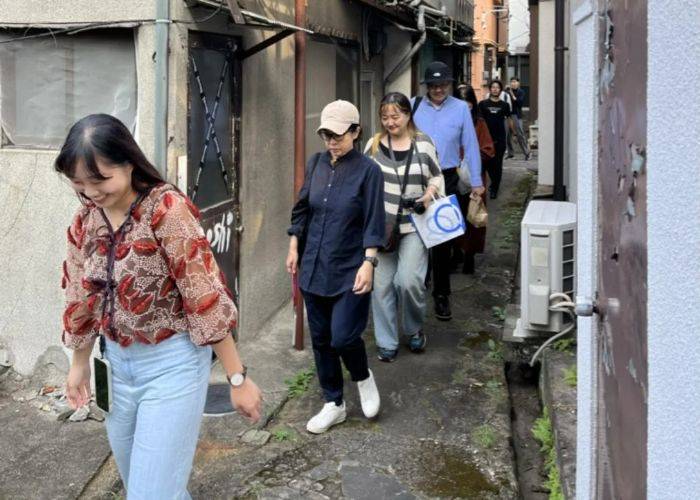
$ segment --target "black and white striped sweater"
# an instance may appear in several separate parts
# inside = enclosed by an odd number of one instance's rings
[[[419,133],[414,140],[415,147],[411,162],[406,189],[404,195],[411,198],[422,196],[427,186],[434,186],[440,196],[444,196],[444,181],[438,161],[436,148],[429,136]],[[373,159],[380,167],[383,173],[385,190],[385,209],[387,221],[394,220],[398,212],[401,190],[406,167],[406,159],[394,161],[378,147],[376,153],[372,155],[373,138],[369,140],[365,148],[365,153]],[[400,221],[400,232],[403,234],[415,231],[406,211],[403,210]]]

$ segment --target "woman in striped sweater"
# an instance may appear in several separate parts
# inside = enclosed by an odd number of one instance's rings
[[[417,234],[409,219],[409,214],[429,205],[434,197],[444,195],[444,180],[439,166],[435,147],[431,139],[418,131],[412,119],[410,102],[406,96],[400,93],[389,93],[382,100],[379,111],[382,131],[374,136],[367,144],[365,152],[377,162],[384,174],[386,220],[389,243],[387,250],[379,254],[379,264],[376,269],[372,302],[375,335],[378,348],[378,356],[381,361],[390,362],[396,358],[399,345],[398,319],[400,315],[404,333],[409,339],[409,347],[412,352],[422,352],[426,346],[426,337],[422,330],[427,304],[425,281],[428,264],[428,251]]]

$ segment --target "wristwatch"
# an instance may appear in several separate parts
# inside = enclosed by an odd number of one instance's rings
[[[232,374],[231,377],[227,376],[229,383],[233,388],[240,388],[243,384],[246,378],[247,374],[247,368],[244,364],[242,372]]]
[[[371,263],[374,268],[376,268],[378,265],[379,261],[377,257],[375,256],[365,256],[363,261],[367,261]]]

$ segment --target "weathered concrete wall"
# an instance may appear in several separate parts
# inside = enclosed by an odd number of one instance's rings
[[[554,41],[554,30],[555,26],[554,19],[554,1],[544,1],[539,3],[539,19],[538,48],[539,52],[538,71],[538,181],[540,185],[553,185],[554,181]]]
[[[21,373],[30,373],[39,357],[51,346],[60,345],[63,296],[60,286],[61,266],[66,246],[65,233],[71,216],[79,203],[73,191],[52,169],[55,152],[19,150],[0,150],[0,275],[2,279],[0,290],[0,342],[9,350],[14,368]]]
[[[508,17],[509,21],[508,36],[508,52],[511,54],[520,54],[528,52],[528,46],[530,42],[529,11],[528,0],[510,0]]]
[[[690,98],[669,111],[668,96],[682,94],[687,82],[700,80],[700,67],[696,64],[700,54],[699,35],[700,4],[694,0],[680,0],[673,2],[648,2],[647,154],[648,246],[648,459],[647,495],[649,499],[674,498],[697,498],[700,487],[700,436],[698,429],[700,410],[700,349],[697,314],[700,309],[700,267],[700,226],[698,222],[700,215],[700,177],[697,158],[697,138],[700,133],[700,101]]]
[[[241,154],[241,196],[245,229],[241,249],[241,333],[252,336],[272,314],[289,299],[288,279],[283,266],[287,245],[286,228],[293,199],[293,39],[289,38],[244,61],[243,67],[243,100]],[[11,351],[15,369],[22,373],[30,373],[40,355],[50,347],[60,345],[60,321],[63,299],[60,283],[60,268],[65,246],[65,229],[78,203],[72,191],[51,169],[57,151],[0,150],[0,198],[3,209],[0,217],[0,271],[4,281],[0,297],[0,341]],[[187,33],[190,28],[242,36],[244,47],[252,46],[273,33],[249,28],[233,28],[220,17],[205,26],[174,24],[170,26],[168,155],[167,178],[175,183],[177,175],[177,158],[187,153]],[[84,2],[72,2],[50,11],[38,8],[37,2],[9,2],[0,0],[1,19],[7,22],[79,22],[153,18],[150,2],[109,2],[87,8]],[[149,157],[153,156],[154,84],[154,64],[151,57],[154,46],[154,25],[145,25],[137,29],[138,113],[137,140]],[[284,11],[293,13],[293,2],[289,0],[266,6],[281,20]],[[189,20],[192,14],[182,3],[172,0],[172,18]]]
[[[65,250],[65,230],[78,203],[71,189],[51,170],[56,151],[0,149],[0,197],[3,209],[0,215],[0,270],[5,284],[0,292],[0,341],[9,349],[16,371],[26,374],[32,372],[39,357],[50,347],[60,345],[61,319],[63,296],[60,286],[60,270]],[[111,1],[97,4],[85,1],[65,2],[52,2],[52,8],[48,9],[45,2],[29,1],[23,2],[0,0],[0,22],[72,22],[115,21],[154,18],[154,4],[134,1],[124,2]],[[136,54],[138,73],[138,118],[136,138],[148,156],[153,154],[154,94],[152,53],[154,45],[154,25],[144,25],[136,33]]]
[[[35,24],[45,22],[50,23],[81,22],[132,21],[137,20],[154,19],[156,10],[156,2],[139,0],[104,0],[97,2],[90,0],[0,0],[0,23],[20,23]]]
[[[576,182],[570,193],[571,197],[577,204],[577,296],[594,297],[597,286],[598,261],[597,224],[597,122],[597,21],[592,4],[589,0],[579,1],[572,15],[571,39],[577,48],[576,53],[572,51],[571,68],[576,76],[569,79],[575,84],[569,86],[572,96],[576,95],[578,99],[573,102],[571,125],[573,132],[571,169],[575,168]],[[579,317],[577,321],[577,428],[576,487],[577,497],[584,499],[593,498],[595,471],[596,435],[595,431],[597,396],[596,380],[597,372],[597,318]]]
[[[384,61],[384,79],[394,69],[396,65],[410,50],[413,44],[410,33],[404,32],[392,26],[387,26],[385,30],[387,34],[387,45],[383,53]],[[385,92],[400,92],[410,97],[411,95],[411,65],[408,65],[395,79],[386,86]]]

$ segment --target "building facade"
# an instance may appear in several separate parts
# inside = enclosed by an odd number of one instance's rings
[[[488,97],[488,82],[493,79],[501,79],[505,78],[506,57],[508,49],[508,0],[476,0],[474,10],[474,45],[471,57],[472,59],[471,84],[477,94],[478,100]]]
[[[671,114],[667,108],[668,95],[682,91],[686,82],[674,77],[700,55],[700,46],[692,42],[700,9],[695,1],[673,3],[581,0],[538,1],[540,87],[539,118],[542,150],[543,117],[555,114],[541,88],[549,84],[546,67],[553,63],[554,38],[548,35],[559,1],[563,10],[567,54],[564,79],[565,148],[564,163],[568,199],[577,203],[577,302],[594,309],[581,308],[577,323],[577,458],[575,499],[636,499],[695,498],[700,488],[700,433],[696,424],[700,405],[700,349],[694,325],[700,299],[697,289],[700,275],[695,264],[700,257],[700,232],[695,217],[700,211],[697,195],[700,179],[696,168],[688,168],[687,152],[697,148],[693,138],[700,132],[699,103],[693,100]],[[689,49],[671,60],[666,54],[680,43]],[[669,130],[680,127],[685,131],[672,145],[669,141]],[[689,78],[697,77],[697,67]]]
[[[166,178],[188,193],[202,210],[205,231],[240,306],[239,335],[244,342],[265,334],[261,327],[290,300],[290,281],[283,267],[288,245],[286,230],[294,198],[295,151],[307,156],[323,147],[314,133],[323,105],[339,97],[358,104],[366,135],[377,128],[377,105],[386,91],[397,90],[410,95],[417,90],[422,48],[430,46],[457,66],[464,63],[472,31],[470,2],[329,0],[302,3],[306,10],[301,21],[295,17],[295,0],[205,0],[103,1],[71,0],[47,7],[41,1],[0,0],[0,197],[3,209],[0,218],[0,272],[5,277],[0,299],[0,349],[19,373],[30,374],[40,359],[68,366],[60,341],[63,298],[60,286],[60,270],[65,248],[65,228],[79,202],[69,185],[52,170],[53,161],[70,124],[88,113],[108,112],[122,119]],[[305,138],[295,145],[297,94],[295,90],[295,32],[305,32]]]

